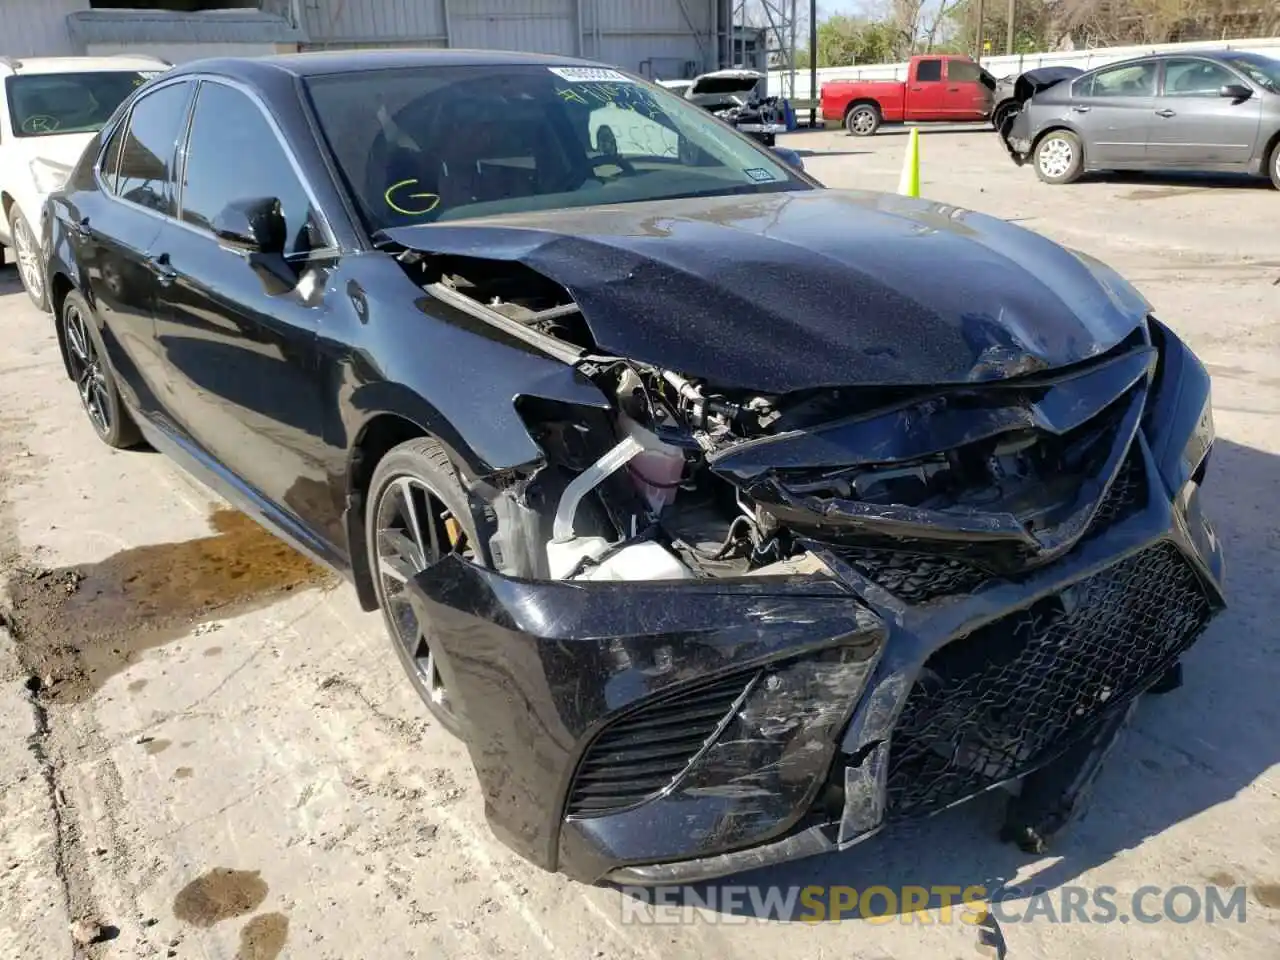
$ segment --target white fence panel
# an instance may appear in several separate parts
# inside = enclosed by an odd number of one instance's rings
[[[1220,41],[1210,41],[1159,45],[1131,46],[984,57],[981,64],[995,77],[1002,78],[1045,66],[1069,65],[1085,70],[1112,62],[1153,53],[1186,50],[1226,49],[1249,51],[1280,59],[1280,37]],[[890,79],[905,80],[908,64],[904,63],[821,68],[817,71],[818,87],[827,81],[857,79]],[[816,98],[810,87],[809,70],[796,70],[795,88],[792,92],[790,71],[771,71],[768,76],[768,93],[802,100]]]

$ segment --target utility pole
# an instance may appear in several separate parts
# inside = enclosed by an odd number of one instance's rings
[[[819,101],[820,93],[817,81],[818,38],[817,9],[817,0],[810,0],[809,8],[810,30],[810,67],[811,103],[815,104]],[[811,107],[810,116],[810,129],[816,128],[818,112],[816,107]]]
[[[1016,6],[1016,0],[1009,0],[1007,19],[1007,40],[1006,53],[1011,56],[1014,52],[1015,28]]]
[[[797,28],[796,18],[797,10],[797,0],[791,0],[789,13],[790,23],[789,28],[790,32],[789,43],[788,64],[790,72],[790,97],[794,99],[796,95],[796,62]]]
[[[976,42],[976,51],[974,57],[975,61],[981,63],[984,47],[984,0],[977,0],[976,11],[977,15]]]

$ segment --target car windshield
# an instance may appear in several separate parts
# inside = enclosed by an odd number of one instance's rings
[[[31,137],[96,132],[101,128],[130,93],[155,74],[135,71],[94,71],[96,72],[32,74],[12,76],[5,80],[13,133],[20,137]]]
[[[371,231],[393,226],[516,212],[686,197],[812,189],[780,160],[680,96],[616,70],[576,66],[492,65],[431,67],[354,72],[313,77],[306,83],[323,133]]]
[[[1280,60],[1254,55],[1228,58],[1224,58],[1226,62],[1269,91],[1275,93],[1280,93]]]

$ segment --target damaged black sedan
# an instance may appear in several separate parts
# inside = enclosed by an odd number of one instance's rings
[[[365,609],[381,609],[396,653],[436,720],[467,742],[495,832],[529,860],[586,881],[682,882],[852,845],[895,820],[927,816],[994,787],[1009,787],[1008,835],[1036,850],[1065,822],[1140,694],[1172,686],[1180,658],[1222,606],[1223,554],[1199,501],[1214,438],[1206,370],[1134,289],[1106,266],[998,219],[915,199],[827,189],[689,102],[624,72],[566,59],[437,50],[208,61],[182,66],[140,88],[106,127],[49,207],[49,283],[63,358],[97,435],[118,448],[145,440],[181,461],[299,548],[351,577]]]

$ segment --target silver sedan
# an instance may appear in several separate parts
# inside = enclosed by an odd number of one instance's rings
[[[1181,170],[1247,173],[1269,177],[1280,190],[1280,62],[1254,53],[1217,50],[1156,55],[1110,64],[1072,78],[1065,78],[1036,90],[1000,132],[1011,155],[1019,165],[1030,161],[1043,181],[1055,184],[1069,183],[1092,170]]]

